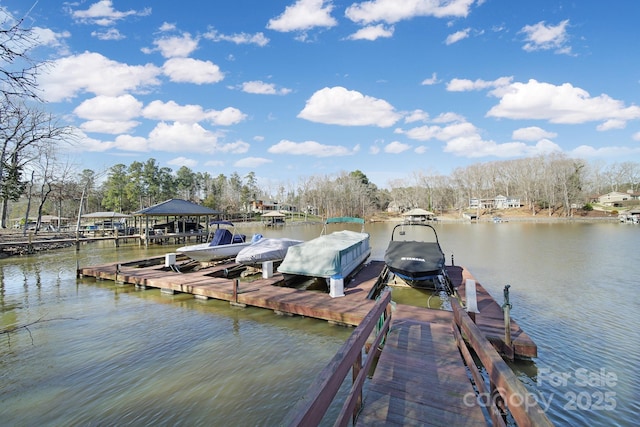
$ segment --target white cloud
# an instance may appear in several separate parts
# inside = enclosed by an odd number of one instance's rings
[[[428,148],[426,146],[422,145],[415,148],[414,151],[417,154],[423,154],[427,152],[428,150]]]
[[[209,110],[207,113],[207,119],[213,124],[223,126],[228,126],[236,124],[241,122],[246,119],[246,114],[242,113],[239,109],[232,107],[227,107],[220,111],[216,110]]]
[[[511,84],[513,80],[513,77],[501,77],[492,81],[487,81],[480,79],[474,81],[466,79],[453,78],[447,85],[447,91],[457,92],[490,89],[498,89],[503,88]]]
[[[256,168],[265,164],[273,162],[270,160],[265,158],[253,157],[249,157],[238,160],[234,164],[235,167],[250,168]]]
[[[163,122],[159,122],[149,135],[148,142],[150,149],[171,152],[198,152],[211,153],[215,152],[218,145],[218,140],[222,135],[205,129],[197,123],[192,124],[176,122],[169,124]]]
[[[92,36],[97,38],[100,40],[121,40],[127,37],[125,37],[125,36],[116,29],[115,28],[111,28],[105,31],[93,31],[91,34]]]
[[[442,113],[433,119],[434,124],[435,123],[442,123],[461,122],[465,122],[466,120],[463,116],[457,113],[449,112],[445,112],[447,113]]]
[[[256,94],[273,95],[285,95],[291,92],[291,89],[283,88],[277,89],[274,83],[267,83],[257,80],[259,81],[250,81],[242,83],[242,91],[248,93]]]
[[[635,147],[613,146],[597,148],[585,145],[582,145],[570,151],[570,155],[574,157],[585,158],[592,158],[598,160],[605,158],[623,158],[631,156],[636,156],[640,155],[640,147]]]
[[[199,39],[193,39],[189,33],[184,33],[180,36],[164,37],[154,40],[153,44],[157,47],[153,49],[145,48],[142,49],[143,53],[150,53],[158,50],[164,58],[184,58],[188,56],[198,48]]]
[[[428,78],[424,79],[421,83],[421,85],[433,85],[439,83],[438,79],[437,78],[437,74],[434,72],[430,78]]]
[[[595,128],[599,131],[606,131],[614,129],[622,129],[626,127],[626,121],[622,120],[614,119],[610,119],[599,125]]]
[[[276,18],[270,19],[267,25],[268,29],[281,32],[304,31],[317,27],[332,27],[337,25],[337,21],[331,16],[333,6],[330,1],[320,0],[297,0],[294,4],[286,7],[284,12]]]
[[[66,57],[51,62],[48,72],[41,75],[39,81],[45,99],[52,102],[73,98],[82,92],[86,92],[101,95],[117,96],[126,92],[139,90],[161,84],[157,77],[160,72],[159,68],[151,64],[139,66],[124,64],[109,59],[98,53],[87,52]]]
[[[124,135],[120,135],[115,138],[115,141],[111,142],[105,143],[105,146],[109,148],[113,148],[124,151],[137,152],[149,152],[151,148],[146,138],[138,136]]]
[[[410,149],[412,147],[408,144],[402,143],[398,141],[393,141],[385,146],[384,148],[384,152],[394,154],[398,154]]]
[[[548,50],[555,49],[557,53],[567,53],[571,50],[565,44],[567,41],[567,34],[566,30],[570,20],[564,20],[555,26],[551,25],[545,25],[544,20],[534,25],[528,25],[522,28],[520,32],[525,34],[526,44],[522,47],[525,51]]]
[[[202,36],[207,39],[215,42],[226,41],[234,43],[239,45],[242,44],[254,44],[262,47],[267,45],[269,43],[269,39],[261,32],[253,34],[243,33],[238,33],[227,35],[221,33],[214,29],[211,29]]]
[[[522,142],[516,142],[498,143],[494,141],[483,139],[479,130],[471,123],[464,121],[456,121],[443,126],[423,126],[407,130],[396,130],[396,133],[401,133],[414,140],[426,141],[436,139],[445,142],[444,152],[448,152],[460,157],[475,158],[491,156],[505,158],[511,157],[539,155],[561,150],[559,146],[545,138],[541,139],[534,145],[528,145]],[[413,151],[419,154],[424,153],[427,148],[422,146]],[[541,137],[545,133],[541,128],[537,133]],[[533,129],[528,134],[535,133]],[[522,135],[527,134],[523,130]]]
[[[512,133],[512,137],[514,140],[525,141],[536,141],[540,140],[544,138],[553,138],[557,137],[557,133],[545,131],[543,128],[532,126],[534,127],[529,127],[517,129]]]
[[[224,79],[224,73],[221,72],[219,66],[209,61],[204,61],[191,58],[171,58],[166,61],[163,66],[163,73],[169,77],[172,82],[201,84],[212,83],[216,83]]]
[[[130,94],[118,96],[110,96],[100,95],[90,99],[85,100],[74,109],[74,114],[83,119],[92,120],[114,121],[127,120],[140,116],[143,104]]]
[[[180,167],[185,166],[189,168],[193,168],[198,165],[198,161],[197,160],[188,158],[182,156],[171,159],[166,162],[166,163],[172,166],[175,166]]]
[[[425,122],[429,119],[429,115],[428,113],[423,111],[424,110],[417,109],[405,116],[404,122],[407,123],[411,123],[421,121],[421,122]]]
[[[416,0],[408,1],[386,0],[371,0],[353,4],[346,9],[345,14],[352,21],[363,24],[367,24],[375,22],[386,22],[391,24],[416,17],[432,16],[438,18],[443,18],[466,17],[475,0]]]
[[[468,29],[461,30],[449,35],[446,39],[445,43],[446,45],[450,45],[462,40],[468,38],[471,30],[470,28],[466,28]]]
[[[555,151],[562,151],[559,146],[547,140],[540,141],[532,147],[520,142],[511,142],[499,144],[491,140],[483,140],[479,134],[475,134],[462,137],[457,137],[447,141],[446,145],[443,151],[448,152],[460,157],[475,158],[491,156],[504,158],[524,156],[534,156],[548,154]]]
[[[141,123],[137,121],[120,121],[91,120],[81,123],[80,127],[83,131],[93,133],[101,133],[117,135],[130,132]]]
[[[364,95],[356,91],[350,91],[343,87],[336,87],[330,88],[326,87],[315,92],[306,102],[304,109],[297,116],[314,122],[347,126],[370,126],[387,127],[391,126],[401,118],[400,114],[396,112],[391,104],[383,100]]]
[[[167,32],[176,30],[177,26],[173,23],[163,22],[163,24],[159,27],[159,31],[163,32]]]
[[[102,26],[108,26],[129,16],[148,16],[151,12],[151,8],[146,8],[140,11],[133,10],[123,11],[118,11],[113,8],[113,2],[110,0],[101,0],[91,5],[87,10],[79,10],[71,11],[71,16],[79,22],[87,24],[94,24]]]
[[[360,29],[354,33],[347,37],[347,39],[352,40],[368,40],[373,41],[379,38],[389,38],[393,36],[394,30],[394,26],[385,27],[382,23],[377,25],[367,26]]]
[[[63,48],[66,52],[67,46],[66,48],[65,39],[71,38],[71,34],[69,31],[55,32],[51,29],[39,27],[33,27],[32,31],[35,37],[37,44],[57,48]]]
[[[593,98],[587,91],[567,83],[558,86],[534,80],[530,80],[526,83],[515,82],[505,89],[498,105],[491,108],[486,115],[490,117],[517,119],[530,119],[547,120],[552,123],[577,124],[593,121],[608,121],[613,119],[623,122],[640,119],[640,107],[636,106],[625,107],[622,101],[615,100],[604,94]]]
[[[218,125],[227,126],[239,123],[245,119],[246,115],[236,108],[228,107],[220,111],[216,110],[205,110],[199,105],[180,105],[173,101],[166,102],[154,100],[143,109],[142,114],[145,118],[154,120],[167,121],[175,121],[183,123],[196,123],[205,120],[213,124]]]
[[[281,140],[280,142],[272,146],[268,150],[269,153],[276,154],[301,155],[320,157],[326,157],[343,156],[355,154],[359,149],[358,145],[352,150],[342,146],[330,145],[324,145],[314,141],[307,141],[299,143],[287,140]]]

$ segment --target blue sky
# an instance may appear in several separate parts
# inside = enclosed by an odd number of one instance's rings
[[[638,53],[640,1],[622,0],[612,2],[479,0],[374,0],[361,2],[316,0],[150,1],[79,1],[75,2],[0,0],[3,12],[35,29],[40,44],[31,55],[52,62],[48,71],[40,76],[41,94],[52,111],[77,130],[77,143],[64,153],[77,167],[103,171],[115,164],[154,159],[175,171],[183,166],[213,175],[254,172],[262,185],[294,184],[303,178],[361,170],[378,186],[387,187],[392,180],[411,179],[413,172],[450,174],[455,168],[481,162],[513,159],[555,152],[606,163],[640,160],[640,57]]]

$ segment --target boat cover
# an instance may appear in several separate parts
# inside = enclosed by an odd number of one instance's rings
[[[221,229],[216,230],[213,237],[210,242],[208,246],[216,246],[232,244],[241,243],[245,242],[246,236],[239,234],[233,234],[227,229]]]
[[[389,269],[393,272],[404,278],[415,281],[422,280],[427,280],[442,274],[445,264],[445,257],[439,244],[435,242],[403,241],[390,241],[384,256],[384,260]]]
[[[278,268],[279,272],[286,274],[329,278],[335,276],[342,276],[341,266],[343,257],[363,246],[365,251],[369,250],[368,245],[369,234],[347,230],[343,230],[324,235],[298,245],[290,247],[282,263]]]
[[[267,261],[276,261],[284,259],[289,247],[300,244],[304,241],[285,238],[262,238],[241,250],[236,257],[236,262],[242,264],[255,264]]]

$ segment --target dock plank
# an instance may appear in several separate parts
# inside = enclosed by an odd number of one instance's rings
[[[376,302],[366,298],[385,264],[379,261],[372,261],[364,266],[345,286],[343,297],[333,298],[326,292],[301,290],[279,286],[284,281],[282,275],[278,273],[269,278],[259,278],[249,281],[239,281],[238,292],[234,301],[234,279],[219,277],[222,270],[238,266],[234,263],[227,263],[182,273],[177,272],[158,264],[139,267],[115,263],[83,268],[78,272],[83,276],[114,280],[139,286],[192,294],[197,296],[222,300],[298,315],[320,319],[353,326],[357,326],[371,309]]]
[[[397,305],[392,317],[392,324],[374,374],[365,397],[364,407],[356,422],[358,426],[420,425],[483,426],[487,425],[482,409],[476,404],[474,391],[461,358],[451,330],[452,313],[402,305]],[[433,314],[432,321],[428,318]]]

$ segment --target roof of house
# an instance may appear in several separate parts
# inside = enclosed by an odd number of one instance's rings
[[[129,215],[112,211],[108,211],[110,212],[95,212],[81,215],[82,218],[96,218],[94,219],[103,218],[126,218],[131,216]]]

